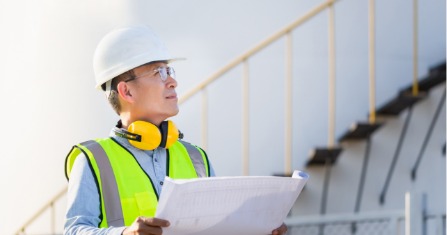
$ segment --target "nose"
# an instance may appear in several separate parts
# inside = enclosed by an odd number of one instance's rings
[[[168,77],[166,81],[166,85],[170,88],[175,88],[177,87],[177,83],[176,79],[175,79],[169,75],[168,76]]]

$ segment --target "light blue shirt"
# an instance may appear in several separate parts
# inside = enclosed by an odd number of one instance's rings
[[[100,217],[101,213],[100,198],[93,174],[86,156],[81,153],[76,159],[70,174],[70,178],[68,186],[66,219],[64,227],[64,235],[121,235],[125,227],[120,227],[98,228],[98,226],[101,221]],[[166,175],[166,149],[162,148],[158,148],[152,151],[143,151],[132,146],[127,139],[119,137],[113,135],[113,138],[134,154],[135,158],[143,169],[149,176],[153,182],[157,193],[159,196],[162,189],[163,182]],[[210,163],[210,175],[215,177],[215,173]]]

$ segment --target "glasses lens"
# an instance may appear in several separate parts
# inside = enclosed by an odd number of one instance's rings
[[[175,79],[176,77],[174,69],[172,67],[168,67],[168,71],[167,71],[170,76]]]
[[[166,81],[168,77],[168,75],[175,79],[175,72],[173,68],[171,67],[160,67],[159,66],[158,71],[160,75],[160,77],[162,81]]]
[[[165,67],[162,67],[158,68],[159,73],[162,81],[166,81],[167,79],[167,71]]]

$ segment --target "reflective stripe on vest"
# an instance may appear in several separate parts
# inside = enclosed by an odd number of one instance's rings
[[[135,198],[138,208],[140,208],[140,212],[136,211],[134,204],[122,204],[128,202],[129,191],[124,191],[125,196],[119,194],[121,185],[126,184],[121,177],[118,183],[111,163],[107,153],[114,153],[124,150],[121,154],[119,159],[133,159],[132,154],[117,142],[109,138],[101,140],[85,142],[74,148],[67,157],[66,164],[66,172],[68,179],[74,160],[81,151],[88,157],[94,169],[101,197],[103,220],[99,227],[120,226],[128,225],[136,218],[132,218],[138,214],[149,216],[154,214],[158,198],[151,179],[147,176],[149,182],[143,185],[152,184],[147,190],[148,193],[137,193],[141,190],[136,191]],[[176,142],[168,151],[169,158],[172,158],[168,165],[171,169],[167,173],[172,178],[187,178],[204,177],[209,176],[209,171],[208,162],[205,153],[198,148],[186,142]],[[122,206],[124,205],[130,205],[130,207],[126,206],[124,212]],[[131,164],[139,164],[136,160]],[[140,167],[137,171],[144,172]],[[128,154],[130,157],[123,157]]]
[[[92,153],[95,160],[101,173],[102,177],[100,177],[102,188],[102,193],[105,206],[105,210],[107,215],[107,222],[108,226],[124,226],[124,221],[122,209],[116,179],[108,157],[107,156],[103,148],[95,141],[91,140],[80,144],[84,146]]]
[[[203,159],[202,155],[197,148],[190,144],[190,143],[182,141],[178,141],[183,144],[183,145],[186,149],[190,157],[197,175],[199,178],[208,176],[207,173],[206,167],[204,162]]]

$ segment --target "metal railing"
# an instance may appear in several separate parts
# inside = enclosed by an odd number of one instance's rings
[[[292,111],[293,111],[292,100],[293,89],[292,82],[292,63],[293,59],[292,52],[292,31],[313,17],[327,9],[329,13],[329,82],[330,86],[329,107],[329,112],[328,145],[331,147],[335,145],[335,29],[334,25],[335,17],[333,6],[338,0],[327,0],[305,14],[301,17],[258,44],[246,52],[236,58],[220,69],[181,97],[179,103],[181,104],[200,92],[202,93],[202,124],[201,128],[202,132],[202,147],[206,149],[208,142],[207,138],[208,112],[207,103],[208,98],[207,87],[232,69],[239,65],[243,66],[243,73],[242,77],[243,81],[243,95],[242,121],[243,125],[242,134],[242,175],[249,175],[249,120],[249,100],[248,96],[249,90],[249,65],[248,60],[257,53],[281,38],[285,37],[286,44],[285,57],[286,61],[285,96],[285,140],[284,173],[289,175],[292,171]]]
[[[242,110],[242,175],[249,175],[249,95],[249,65],[248,60],[260,51],[282,38],[285,37],[285,96],[284,149],[284,173],[289,175],[292,171],[292,116],[293,110],[292,99],[293,89],[292,82],[293,78],[292,69],[292,60],[293,62],[292,49],[293,45],[292,38],[292,31],[325,10],[328,10],[328,61],[329,67],[328,82],[329,86],[328,97],[328,148],[333,148],[335,145],[335,116],[336,110],[335,97],[336,75],[335,66],[336,62],[335,53],[335,20],[334,5],[338,0],[327,0],[314,8],[301,17],[239,56],[217,71],[195,87],[181,96],[179,103],[182,104],[198,93],[202,93],[202,108],[201,143],[202,147],[206,149],[208,145],[208,96],[207,87],[218,79],[222,78],[225,74],[239,65],[242,65],[243,70],[242,79],[242,89],[243,93]],[[376,111],[375,96],[376,92],[375,83],[375,58],[375,0],[368,0],[368,57],[369,63],[368,67],[369,73],[369,122],[373,125],[376,121]],[[412,94],[417,97],[418,94],[418,0],[413,0],[413,87]]]
[[[196,94],[201,93],[202,97],[202,112],[201,143],[202,147],[206,149],[208,145],[208,96],[207,87],[232,69],[239,65],[243,66],[242,85],[243,89],[242,116],[243,129],[242,130],[242,175],[249,175],[249,111],[249,77],[250,73],[248,60],[257,53],[281,38],[285,37],[286,45],[285,56],[286,60],[285,71],[286,69],[285,88],[285,123],[284,127],[285,133],[285,140],[284,173],[289,175],[292,171],[292,133],[293,107],[292,100],[293,88],[292,83],[293,79],[292,66],[293,57],[292,52],[293,43],[292,38],[292,31],[325,10],[328,10],[329,21],[328,28],[328,53],[329,69],[328,80],[329,84],[328,127],[328,148],[334,147],[335,143],[335,96],[336,75],[335,66],[336,62],[335,53],[335,21],[334,4],[340,0],[327,0],[314,8],[293,22],[239,56],[217,71],[195,87],[180,97],[179,104],[184,103]],[[369,122],[375,123],[375,31],[375,0],[369,0],[369,71],[369,93],[370,112]],[[67,193],[65,188],[47,203],[33,216],[20,227],[16,234],[25,234],[26,228],[47,210],[51,210],[51,220],[50,224],[52,233],[55,234],[54,204]],[[414,7],[413,34],[413,94],[417,96],[418,92],[417,69],[418,65],[417,44],[418,31],[417,20],[417,0],[413,0]]]
[[[289,228],[288,235],[429,235],[445,235],[445,214],[429,214],[427,210],[427,198],[425,194],[407,192],[405,195],[405,210],[352,213],[347,213],[305,216],[288,218],[285,222]],[[428,223],[433,223],[429,227]]]
[[[67,191],[67,187],[65,187],[59,192],[51,199],[29,219],[17,230],[15,234],[17,235],[21,235],[26,234],[26,229],[31,225],[42,215],[49,210],[50,210],[50,220],[49,224],[50,228],[50,234],[56,234],[56,215],[55,204],[65,195]]]
[[[402,209],[402,211],[373,212],[365,213],[335,214],[299,217],[289,219],[285,221],[289,228],[289,235],[324,235],[349,235],[353,234],[360,235],[404,235],[405,213]]]
[[[286,119],[285,132],[285,147],[286,151],[285,162],[285,172],[292,173],[292,134],[291,130],[292,120],[292,73],[292,30],[296,28],[329,7],[330,21],[329,33],[330,37],[329,43],[330,47],[330,69],[331,73],[330,78],[332,86],[331,90],[333,97],[329,97],[330,102],[335,102],[335,68],[334,15],[333,4],[338,0],[328,0],[309,11],[301,17],[277,32],[227,64],[195,87],[180,97],[179,104],[183,103],[199,92],[202,94],[202,110],[201,145],[206,150],[208,143],[208,97],[207,86],[216,81],[226,73],[242,63],[243,71],[243,109],[242,120],[243,124],[242,137],[243,175],[249,174],[249,113],[249,66],[248,59],[260,51],[284,36],[286,36],[286,90],[285,101],[286,105],[285,112]],[[16,234],[25,234],[26,228],[47,210],[54,207],[54,203],[62,197],[66,193],[66,188],[63,190],[46,204],[33,216],[20,227]],[[335,121],[330,121],[330,138],[329,145],[335,143],[334,139]],[[335,113],[335,104],[333,105],[330,112],[334,117]],[[54,225],[51,225],[51,231],[54,231]]]

